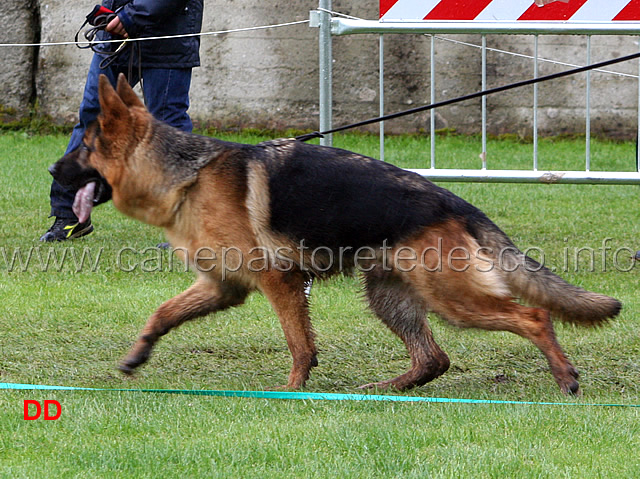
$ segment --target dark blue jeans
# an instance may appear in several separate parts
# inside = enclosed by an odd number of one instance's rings
[[[189,92],[191,81],[191,68],[182,69],[142,68],[142,77],[147,108],[154,117],[171,125],[181,130],[190,132],[192,128],[192,123],[187,111],[189,107]],[[79,122],[74,128],[65,153],[69,153],[80,146],[85,130],[89,124],[96,120],[100,110],[98,94],[98,80],[100,74],[105,74],[111,82],[115,86],[119,72],[127,74],[127,66],[113,65],[102,70],[99,65],[104,58],[98,55],[94,55],[89,71],[79,112]],[[76,191],[70,191],[65,189],[54,180],[52,184],[50,193],[51,215],[62,218],[75,218],[72,207]],[[134,68],[129,82],[132,86],[140,82],[138,69]]]

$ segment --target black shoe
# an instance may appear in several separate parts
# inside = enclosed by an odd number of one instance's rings
[[[85,223],[78,223],[77,220],[70,218],[59,218],[57,217],[50,229],[40,238],[40,241],[47,242],[61,241],[78,238],[90,234],[94,229],[89,218]]]

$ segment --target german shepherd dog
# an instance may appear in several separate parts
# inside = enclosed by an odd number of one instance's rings
[[[182,132],[154,119],[121,75],[115,90],[104,76],[99,83],[101,113],[97,122],[86,131],[82,147],[60,159],[49,170],[59,183],[78,190],[76,211],[81,222],[88,217],[91,206],[111,198],[116,208],[130,217],[163,228],[172,246],[198,275],[192,287],[161,305],[149,319],[119,369],[128,374],[147,361],[156,342],[170,330],[191,319],[242,304],[250,291],[259,290],[268,298],[281,323],[294,362],[285,388],[301,388],[318,362],[305,287],[311,278],[328,276],[350,268],[360,271],[369,307],[405,344],[411,360],[411,369],[397,377],[361,387],[405,389],[426,384],[449,369],[450,359],[434,340],[426,316],[431,311],[456,326],[509,331],[532,341],[545,355],[557,384],[564,393],[579,393],[578,372],[567,359],[555,337],[551,317],[590,327],[618,315],[622,304],[618,300],[573,286],[518,250],[507,236],[476,207],[416,174],[349,151],[283,139],[252,145],[238,144]]]

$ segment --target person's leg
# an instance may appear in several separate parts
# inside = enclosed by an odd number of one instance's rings
[[[53,179],[50,192],[51,216],[56,218],[53,225],[39,240],[44,241],[59,241],[83,236],[93,231],[90,220],[79,226],[76,215],[71,211],[76,192],[65,189]],[[79,121],[73,129],[65,154],[69,153],[80,146],[84,132],[88,125],[96,119],[100,111],[98,92],[98,81],[100,74],[105,74],[115,86],[118,71],[113,68],[101,69],[99,65],[103,57],[94,54],[88,73],[83,96],[79,111]]]
[[[100,70],[99,64],[102,60],[102,56],[94,55],[88,73],[83,96],[80,106],[79,113],[79,122],[75,125],[65,152],[67,154],[79,147],[82,141],[84,132],[88,125],[96,119],[100,111],[98,95],[98,78],[101,73],[106,74],[115,85],[115,79],[111,69]],[[76,219],[71,209],[75,195],[75,191],[68,191],[53,180],[50,197],[51,201],[51,216]]]
[[[144,68],[142,72],[143,85],[146,107],[155,118],[186,132],[191,132],[193,128],[191,120],[187,112],[190,105],[189,96],[192,72],[191,68],[183,69]],[[169,248],[169,243],[163,241],[157,245],[163,249]]]
[[[142,74],[146,105],[151,114],[157,119],[162,121],[183,131],[191,132],[193,128],[191,120],[187,112],[190,105],[189,94],[192,72],[191,68],[181,69],[144,68]]]

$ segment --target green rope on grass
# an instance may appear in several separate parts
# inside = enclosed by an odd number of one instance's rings
[[[35,390],[58,391],[82,391],[174,394],[238,398],[263,399],[336,401],[363,401],[429,403],[485,404],[512,405],[578,406],[605,407],[640,407],[640,404],[605,404],[570,402],[547,402],[525,401],[477,399],[402,396],[367,394],[349,394],[279,391],[244,391],[222,390],[192,390],[170,389],[131,389],[109,388],[95,388],[43,385],[11,383],[0,383],[0,390]]]

